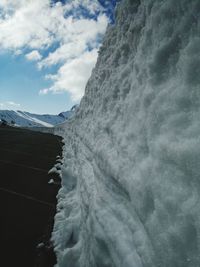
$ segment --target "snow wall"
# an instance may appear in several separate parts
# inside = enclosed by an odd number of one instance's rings
[[[116,25],[108,28],[96,66],[87,85],[85,94],[75,117],[65,125],[65,136],[64,161],[62,169],[62,187],[58,195],[58,206],[53,235],[58,261],[57,267],[200,267],[200,0],[123,0],[116,12]]]

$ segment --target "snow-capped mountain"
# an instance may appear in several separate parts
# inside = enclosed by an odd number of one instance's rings
[[[72,106],[71,110],[59,113],[58,116],[63,117],[65,120],[72,117],[75,111],[77,110],[78,106],[79,105],[76,105]]]
[[[4,110],[0,110],[0,119],[1,121],[5,121],[6,123],[15,125],[21,127],[52,127],[58,124],[62,123],[72,116],[74,112],[73,108],[69,111],[60,113],[59,115],[50,115],[46,114],[42,115],[29,113],[29,112],[20,111]]]
[[[109,26],[103,44],[100,49],[98,61],[85,90],[85,94],[75,115],[65,126],[65,136],[64,159],[62,169],[62,187],[58,195],[58,204],[53,235],[53,239],[58,260],[57,267],[193,267],[200,266],[200,0],[123,0],[116,12],[116,25]]]

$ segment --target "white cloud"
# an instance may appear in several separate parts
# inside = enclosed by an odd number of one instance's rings
[[[70,17],[65,22],[67,29],[67,33],[65,27],[61,28],[59,33],[63,38],[63,44],[61,44],[59,48],[54,51],[54,52],[49,54],[43,61],[38,64],[39,68],[43,67],[47,67],[51,65],[59,63],[59,62],[71,60],[82,55],[87,49],[88,44],[91,48],[93,45],[95,49],[99,44],[95,42],[99,34],[104,34],[108,21],[105,15],[100,15],[97,21],[93,20],[85,19],[79,19],[75,20]]]
[[[48,71],[47,67],[57,64],[62,64],[56,74],[46,77],[50,77],[53,84],[50,88],[42,89],[40,93],[68,91],[74,100],[80,99],[83,94],[84,88],[89,77],[92,69],[96,61],[97,55],[96,50],[99,46],[98,39],[99,35],[104,34],[108,21],[107,17],[100,12],[97,19],[93,19],[81,15],[81,9],[78,8],[80,5],[93,14],[97,11],[101,11],[102,8],[97,0],[69,0],[64,6],[59,2],[51,7],[50,0],[0,0],[0,48],[11,50],[16,55],[25,48],[30,51],[25,56],[27,60],[33,60],[38,61],[38,68],[44,68],[47,73]],[[56,49],[42,59],[42,53],[53,44],[58,44]],[[41,55],[38,51],[38,48],[41,52]]]
[[[18,50],[20,49],[16,50],[15,49],[14,53],[16,56],[21,55],[23,53],[22,50]]]
[[[36,61],[41,60],[42,56],[41,55],[37,50],[33,50],[33,51],[25,55],[26,58],[31,61]]]
[[[39,0],[32,1],[28,0],[29,1],[18,0],[20,1],[13,1],[13,4],[8,3],[11,1],[4,1],[5,3],[2,7],[7,16],[6,18],[0,20],[0,44],[3,48],[18,49],[24,46],[36,47],[40,47],[50,42],[50,37],[47,29],[45,29],[45,25],[47,26],[49,22],[47,20],[48,16],[45,13],[48,6],[48,0],[39,1]],[[40,12],[40,6],[41,8],[41,15]],[[37,43],[37,45],[33,44]]]
[[[97,58],[98,52],[97,54],[97,49],[93,49],[92,51],[83,53],[82,55],[68,62],[67,62],[61,67],[56,75],[48,75],[47,79],[51,79],[54,83],[54,85],[48,89],[41,90],[39,94],[46,94],[49,92],[59,93],[63,91],[67,91],[71,94],[72,98],[73,101],[77,101],[80,100],[84,93],[84,88],[93,68]]]
[[[48,94],[49,90],[48,88],[44,88],[46,89],[41,89],[39,92],[40,95],[44,95]]]
[[[20,104],[16,103],[12,101],[8,101],[5,103],[11,106],[18,107],[20,107]]]
[[[0,103],[0,109],[9,109],[7,110],[12,109],[16,109],[20,108],[21,105],[17,103],[16,103],[13,101],[5,101],[7,102]]]
[[[43,67],[44,68],[58,63],[61,62],[72,59],[75,57],[79,57],[84,51],[86,49],[86,45],[85,42],[81,41],[79,42],[71,42],[65,43],[62,45],[52,53],[48,53],[50,54],[42,61],[38,63],[38,67],[41,68]]]

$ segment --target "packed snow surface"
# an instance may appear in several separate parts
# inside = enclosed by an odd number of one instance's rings
[[[58,262],[57,267],[200,267],[200,0],[137,0],[123,0],[116,11],[116,25],[108,28],[96,66],[87,85],[85,94],[75,116],[65,126],[65,137],[64,160],[62,170],[62,186],[58,195],[58,203],[53,236]]]

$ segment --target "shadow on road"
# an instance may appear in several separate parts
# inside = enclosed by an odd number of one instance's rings
[[[59,188],[59,183],[56,185],[47,183],[51,178],[60,179],[53,174],[48,175],[48,172],[56,162],[56,156],[61,155],[62,151],[62,141],[60,137],[49,134],[45,134],[16,128],[6,127],[0,127],[0,242],[1,265],[5,267],[11,267],[15,266],[26,267],[50,267],[54,265],[56,260],[49,240],[52,229],[53,219],[55,213],[56,199],[56,195]]]

